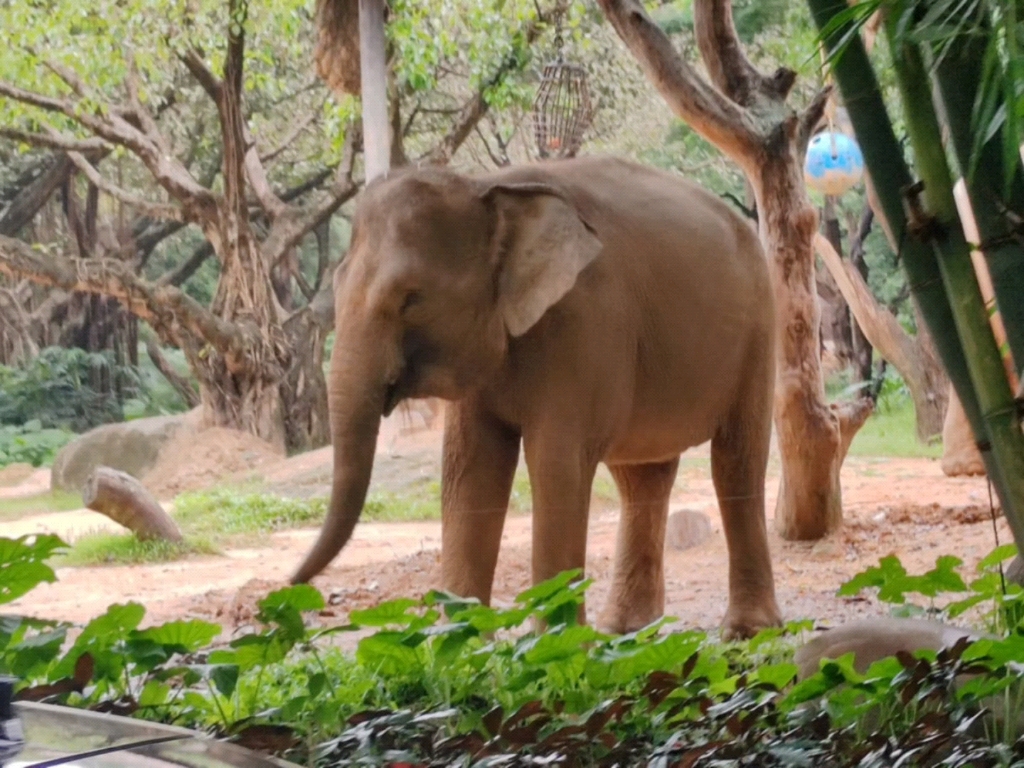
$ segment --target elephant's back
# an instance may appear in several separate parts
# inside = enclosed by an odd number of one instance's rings
[[[707,275],[712,280],[716,271],[729,283],[741,274],[761,283],[752,290],[769,285],[767,264],[753,225],[723,200],[702,187],[676,174],[618,158],[596,156],[510,167],[495,174],[495,180],[548,182],[560,189],[573,201],[584,218],[608,247],[606,257],[624,256],[632,261],[655,260],[662,254],[670,259],[663,268]]]

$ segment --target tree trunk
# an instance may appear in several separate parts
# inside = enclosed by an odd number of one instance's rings
[[[950,386],[948,399],[949,403],[942,431],[943,451],[940,465],[945,475],[952,477],[985,475],[985,466],[976,443],[973,431],[954,389]]]
[[[777,375],[774,413],[783,475],[775,516],[777,528],[787,539],[819,538],[838,526],[843,516],[838,472],[853,436],[872,410],[868,399],[837,407],[826,404],[820,360],[819,313],[816,297],[813,242],[817,227],[817,215],[808,198],[804,184],[802,160],[811,132],[823,115],[829,92],[820,92],[801,114],[785,103],[797,77],[794,71],[782,68],[767,76],[757,71],[744,54],[733,23],[731,5],[725,0],[696,0],[693,5],[695,37],[708,72],[717,88],[708,84],[673,47],[671,42],[636,0],[598,0],[602,8],[647,75],[676,113],[739,165],[752,185],[757,204],[760,237],[770,264],[778,323]]]
[[[123,472],[106,467],[98,467],[88,478],[82,490],[83,502],[87,508],[98,512],[134,532],[140,540],[164,540],[181,544],[183,538],[176,524],[147,490],[137,479]]]
[[[247,343],[225,355],[211,348],[186,347],[185,352],[199,380],[205,424],[230,427],[256,434],[282,450],[286,447],[284,403],[281,394],[281,382],[291,363],[290,347],[281,326],[284,313],[275,295],[271,278],[272,267],[259,248],[250,225],[246,173],[246,125],[241,106],[245,39],[243,22],[248,9],[245,0],[229,0],[229,14],[233,22],[229,27],[223,79],[213,91],[218,109],[223,147],[224,198],[217,205],[217,215],[203,220],[204,233],[221,260],[221,272],[210,310],[215,316],[242,329]]]
[[[793,160],[801,155],[793,136],[770,147],[776,152],[762,155],[760,175],[752,180],[760,214],[760,234],[768,255],[774,284],[780,343],[775,398],[775,424],[782,464],[782,478],[775,513],[775,526],[783,538],[794,540],[817,539],[837,529],[843,520],[839,472],[852,438],[871,412],[871,401],[863,400],[845,407],[829,406],[825,401],[819,353],[819,311],[816,298],[813,243],[817,228],[817,215],[807,196],[800,163]]]
[[[946,402],[947,380],[938,362],[921,343],[908,335],[893,315],[877,302],[854,264],[841,259],[827,240],[819,235],[815,241],[816,249],[837,283],[866,337],[881,356],[897,369],[910,391],[914,405],[918,439],[925,443],[942,433]]]
[[[833,353],[842,368],[853,367],[856,361],[855,354],[854,330],[858,327],[852,321],[851,314],[846,301],[828,270],[824,270],[816,273],[819,298],[823,305],[821,331],[822,337],[829,337],[833,344]],[[827,196],[822,213],[822,234],[832,245],[841,256],[843,252],[840,224],[836,214],[834,197]],[[867,381],[870,376],[870,358],[868,377],[862,377],[863,371],[858,367],[855,373],[854,382]]]

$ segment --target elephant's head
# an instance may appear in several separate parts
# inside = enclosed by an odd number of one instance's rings
[[[602,244],[571,202],[557,187],[542,183],[490,183],[434,168],[402,171],[368,185],[357,207],[348,257],[335,276],[336,334],[329,379],[329,399],[334,460],[331,502],[319,539],[294,575],[293,582],[305,582],[325,568],[350,538],[367,493],[381,418],[405,398],[438,397],[455,401],[485,383],[501,365],[510,338],[524,334],[573,287],[580,272],[597,256]]]

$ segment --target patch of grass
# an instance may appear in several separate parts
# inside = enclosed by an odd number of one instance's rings
[[[600,465],[593,483],[591,494],[591,510],[617,508],[621,502],[618,489],[610,473],[605,466]]]
[[[132,534],[95,533],[87,535],[77,540],[67,554],[57,559],[58,564],[64,566],[86,566],[108,564],[134,564],[166,562],[179,559],[192,554],[216,554],[218,550],[210,541],[200,538],[190,539],[180,544],[173,543],[161,540],[141,541]]]
[[[941,441],[927,445],[920,443],[916,436],[916,425],[913,405],[909,398],[889,398],[880,402],[878,407],[854,438],[849,451],[849,455],[863,457],[868,456],[910,458],[940,458],[942,453]]]
[[[88,535],[78,540],[63,563],[78,566],[117,563],[161,562],[197,553],[213,553],[229,545],[243,544],[276,531],[319,525],[325,516],[328,502],[326,496],[303,499],[287,498],[259,491],[251,487],[235,487],[183,494],[176,499],[173,515],[188,543],[183,546],[139,542],[133,535],[101,534]],[[441,519],[441,493],[438,479],[415,484],[401,491],[374,491],[369,494],[361,517],[363,521],[386,522],[403,522]],[[528,513],[533,505],[527,472],[522,469],[515,476],[509,506],[511,513]],[[610,475],[603,466],[595,479],[592,496],[595,507],[609,507],[618,503],[618,492]]]
[[[116,563],[121,564],[169,561],[193,554],[213,554],[229,544],[244,544],[271,532],[317,524],[323,519],[327,504],[326,498],[293,499],[232,488],[223,488],[209,491],[183,494],[176,499],[173,516],[186,540],[185,544],[176,545],[165,542],[141,542],[132,534],[96,534],[84,536],[74,543],[63,564],[78,566]]]
[[[206,537],[216,541],[223,538],[267,533],[321,523],[324,519],[328,499],[321,497],[306,499],[287,498],[259,492],[240,492],[234,489],[216,489],[210,491],[182,494],[175,501],[173,516],[186,536]]]
[[[370,493],[364,506],[361,519],[378,522],[403,522],[441,519],[440,481],[430,480],[412,486],[402,492],[388,491],[376,491]]]
[[[363,510],[361,519],[378,522],[403,522],[423,520],[437,520],[441,518],[441,490],[439,480],[430,480],[412,486],[400,492],[390,491],[378,491],[370,493]],[[510,514],[528,514],[532,509],[532,493],[528,473],[521,466],[514,476],[508,507]],[[592,507],[605,508],[617,505],[619,499],[617,489],[607,469],[601,466],[595,478],[592,493]]]
[[[0,499],[0,521],[13,520],[32,515],[68,511],[82,508],[83,504],[80,494],[60,491],[50,491],[34,495],[7,499]]]

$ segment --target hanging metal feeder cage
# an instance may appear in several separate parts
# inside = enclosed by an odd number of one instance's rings
[[[532,113],[535,138],[539,155],[543,158],[566,158],[575,156],[582,144],[583,136],[593,117],[593,109],[587,82],[587,74],[584,67],[564,62],[561,57],[545,66]]]

